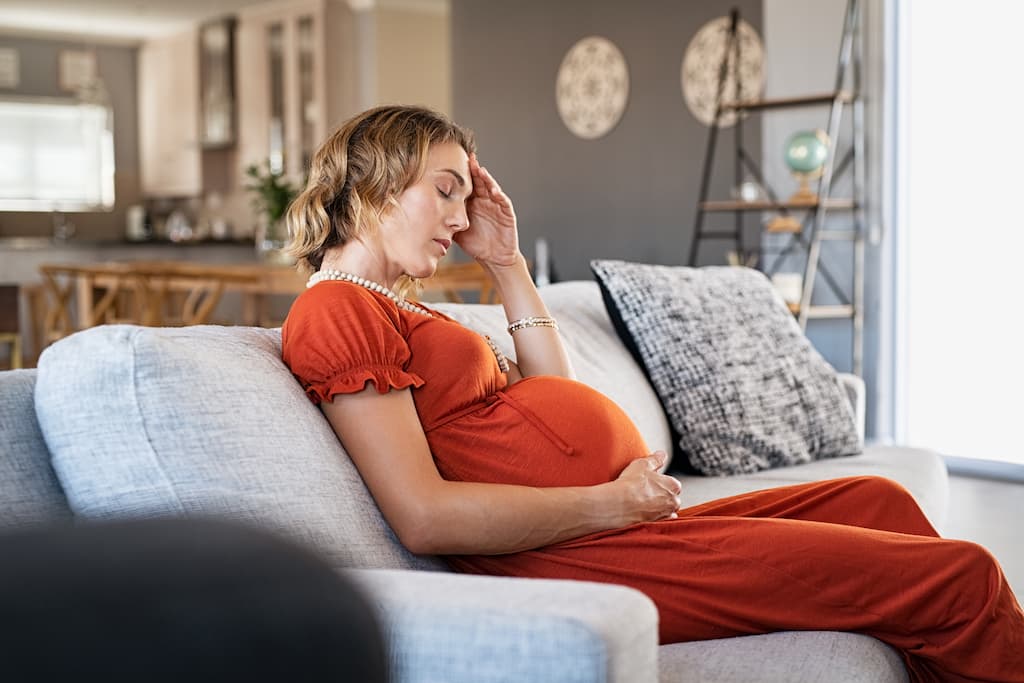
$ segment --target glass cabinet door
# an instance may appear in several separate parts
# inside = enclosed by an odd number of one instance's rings
[[[269,164],[271,173],[284,173],[286,157],[285,146],[285,93],[284,24],[274,23],[267,26],[267,35],[269,90]]]
[[[203,24],[200,29],[200,73],[201,141],[204,147],[215,147],[233,144],[235,140],[234,83],[234,19],[223,19]]]
[[[296,40],[299,89],[299,111],[301,170],[303,174],[308,173],[310,162],[316,146],[317,116],[318,115],[314,89],[314,63],[315,47],[314,18],[310,16],[303,16],[298,19]]]

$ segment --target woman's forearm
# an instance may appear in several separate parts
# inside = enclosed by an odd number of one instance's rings
[[[441,481],[438,485],[439,490],[422,496],[424,503],[417,528],[407,530],[402,541],[416,553],[447,555],[462,554],[507,554],[553,544],[600,531],[622,527],[640,519],[631,519],[612,483],[587,487],[538,488],[507,485]]]
[[[550,375],[574,378],[574,373],[562,340],[557,330],[552,327],[537,326],[520,329],[512,335],[516,353],[516,362],[523,376]],[[551,317],[531,278],[524,258],[520,254],[515,264],[508,266],[485,266],[491,276],[500,295],[509,322],[532,317]]]

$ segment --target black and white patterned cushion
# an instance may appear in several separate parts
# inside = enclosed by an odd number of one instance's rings
[[[591,263],[616,330],[644,369],[665,410],[677,441],[678,451],[697,472],[709,475],[745,473],[860,452],[860,444],[852,411],[832,367],[814,349],[765,276],[756,270],[736,267],[685,268],[602,260]]]

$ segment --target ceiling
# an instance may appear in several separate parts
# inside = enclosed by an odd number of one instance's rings
[[[105,38],[115,41],[135,42],[163,34],[172,33],[204,20],[232,13],[244,6],[258,4],[267,0],[3,0],[0,4],[0,30],[11,30],[23,33]]]
[[[205,20],[231,14],[244,6],[267,3],[267,0],[0,0],[0,32],[38,35],[91,38],[108,42],[121,42],[134,43],[156,36],[173,33]],[[401,6],[427,9],[446,4],[447,0],[347,0],[354,9],[377,6]]]

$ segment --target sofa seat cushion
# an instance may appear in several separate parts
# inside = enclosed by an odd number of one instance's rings
[[[850,633],[809,631],[805,632],[782,632],[717,640],[666,645],[659,647],[659,683],[743,682],[754,681],[761,683],[817,683],[821,681],[842,681],[846,683],[904,683],[908,677],[900,655],[888,645],[868,636]]]
[[[73,335],[49,347],[40,357],[36,396],[39,423],[53,457],[54,468],[75,513],[90,518],[170,516],[225,516],[282,531],[320,550],[336,566],[445,569],[440,559],[414,557],[397,541],[323,415],[309,400],[280,358],[280,330],[208,326],[165,328],[102,325]]]
[[[936,453],[921,449],[875,445],[867,447],[861,455],[844,458],[823,460],[798,466],[768,470],[750,474],[713,478],[673,473],[683,484],[682,498],[685,506],[696,505],[707,501],[755,490],[851,476],[883,476],[898,482],[908,489],[933,525],[940,530],[945,522],[949,495],[948,475],[943,459]]]
[[[0,530],[71,520],[71,513],[59,483],[50,464],[50,456],[37,422],[33,398],[37,372],[33,370],[0,371]]]

